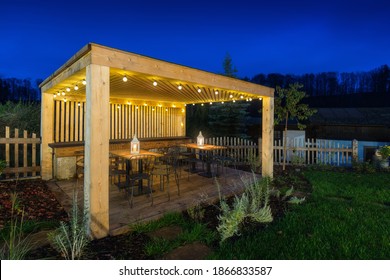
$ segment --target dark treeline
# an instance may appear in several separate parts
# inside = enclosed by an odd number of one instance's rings
[[[250,81],[259,84],[275,88],[277,86],[285,87],[289,84],[297,82],[304,86],[303,90],[305,91],[308,97],[306,101],[312,106],[317,107],[338,107],[342,106],[347,107],[365,107],[380,106],[378,107],[390,106],[390,69],[388,65],[384,65],[367,72],[345,72],[341,73],[335,72],[310,73],[301,75],[283,74],[274,73],[270,74],[259,74],[253,77]]]
[[[0,103],[4,104],[7,101],[15,101],[32,102],[40,100],[40,91],[38,86],[43,80],[39,79],[33,82],[29,79],[5,78],[0,78]]]

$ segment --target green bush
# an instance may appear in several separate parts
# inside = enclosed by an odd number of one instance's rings
[[[28,132],[40,134],[40,124],[41,112],[39,103],[35,103],[19,102],[16,103],[9,101],[4,104],[0,104],[0,135],[4,135],[4,129],[6,125],[13,128],[18,128],[20,131],[27,130]]]
[[[4,169],[6,168],[7,164],[5,160],[0,160],[0,176],[1,176]]]
[[[219,222],[217,229],[221,236],[221,243],[227,239],[235,235],[240,235],[241,227],[245,221],[248,221],[260,223],[267,223],[272,222],[273,219],[269,202],[270,191],[269,189],[270,179],[266,178],[258,179],[254,174],[253,176],[254,180],[248,183],[244,182],[245,186],[245,192],[240,196],[235,196],[231,207],[224,198],[220,198],[221,215],[218,216]]]

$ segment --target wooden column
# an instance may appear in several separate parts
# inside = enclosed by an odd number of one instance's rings
[[[54,142],[54,105],[53,94],[42,92],[41,97],[41,137],[42,141],[41,144],[41,175],[43,180],[49,180],[53,178],[53,160],[52,149],[47,144]]]
[[[261,152],[262,158],[262,176],[267,176],[273,178],[273,152],[274,130],[274,97],[264,97],[262,103],[263,103],[262,114],[262,154]]]
[[[109,170],[109,122],[110,118],[109,109],[109,67],[92,64],[87,66],[86,71],[86,97],[85,130],[84,185],[84,209],[87,216],[88,225],[87,232],[94,238],[102,238],[108,235],[109,231],[109,178],[108,174]]]

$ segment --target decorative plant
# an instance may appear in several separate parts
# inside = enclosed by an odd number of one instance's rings
[[[235,235],[240,235],[241,227],[245,221],[252,221],[260,223],[267,223],[272,222],[273,219],[271,209],[269,205],[269,199],[270,191],[269,189],[270,179],[266,178],[258,179],[254,174],[253,176],[254,180],[249,183],[244,182],[245,186],[245,192],[240,196],[235,196],[232,207],[231,208],[225,199],[221,198],[220,206],[222,213],[218,217],[220,223],[217,229],[221,236],[221,242]]]
[[[52,232],[48,235],[49,240],[51,241],[55,249],[62,254],[65,259],[72,259],[70,260],[78,259],[81,257],[86,246],[89,242],[89,238],[87,234],[85,229],[86,223],[85,219],[79,211],[77,204],[77,195],[78,194],[74,193],[73,198],[72,213],[68,224],[61,221],[61,226]]]
[[[20,209],[17,196],[16,194],[11,194],[11,218],[8,226],[2,230],[3,236],[5,242],[3,247],[0,252],[0,258],[4,260],[6,259],[11,260],[23,260],[26,255],[31,249],[31,244],[29,238],[25,235],[23,230],[24,218],[24,210]]]
[[[390,147],[389,145],[385,145],[385,146],[380,147],[379,151],[378,151],[382,158],[382,160],[387,161],[390,156]]]

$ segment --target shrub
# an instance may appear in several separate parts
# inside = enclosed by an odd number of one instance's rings
[[[1,176],[4,169],[6,168],[7,164],[5,160],[0,160],[0,176]]]
[[[70,260],[78,259],[81,257],[85,248],[89,242],[89,238],[86,232],[86,220],[84,216],[80,214],[77,204],[77,194],[74,192],[73,199],[72,212],[69,223],[65,223],[61,221],[59,228],[52,232],[48,236],[49,240],[52,242],[53,246],[58,252],[62,254],[65,259],[72,259]]]
[[[240,235],[241,227],[245,221],[261,223],[267,223],[272,222],[273,218],[269,204],[270,189],[269,191],[270,178],[257,179],[255,175],[253,175],[254,180],[248,183],[244,182],[245,186],[245,192],[240,196],[235,196],[231,208],[225,199],[220,197],[221,201],[220,203],[221,211],[221,215],[218,216],[219,222],[217,229],[221,236],[221,243],[227,239],[235,235]]]

